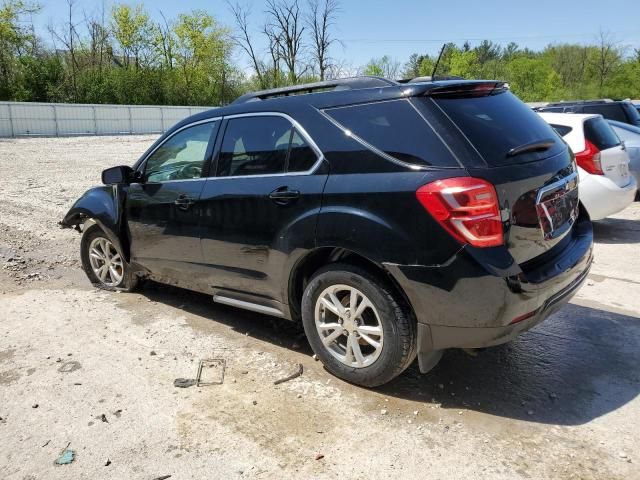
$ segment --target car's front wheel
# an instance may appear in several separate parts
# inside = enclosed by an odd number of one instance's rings
[[[99,226],[93,225],[83,232],[81,244],[81,256],[83,268],[92,284],[100,288],[130,291],[137,286],[137,278],[131,274],[129,266],[121,252]]]
[[[311,278],[304,292],[302,303],[302,315],[305,332],[312,348],[329,372],[349,382],[368,387],[375,387],[388,382],[407,368],[416,357],[416,321],[411,313],[380,278],[364,269],[349,264],[333,264],[321,269]]]

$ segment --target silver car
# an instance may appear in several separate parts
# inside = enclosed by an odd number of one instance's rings
[[[612,127],[618,136],[625,144],[630,159],[629,168],[630,172],[634,175],[640,185],[640,127],[635,126],[625,123],[613,120],[608,120],[608,122]],[[637,201],[640,196],[639,192],[636,197]]]

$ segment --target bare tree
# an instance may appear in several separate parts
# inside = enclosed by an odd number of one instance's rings
[[[238,3],[232,4],[229,0],[228,3],[235,20],[236,26],[239,31],[238,35],[233,36],[234,41],[249,57],[258,80],[261,88],[266,88],[263,72],[262,62],[259,58],[251,40],[248,18],[251,12],[249,7],[243,7]]]
[[[74,9],[76,0],[66,0],[67,6],[67,20],[59,32],[54,26],[49,25],[48,29],[55,42],[56,40],[62,44],[70,61],[71,69],[71,82],[73,94],[73,100],[76,101],[78,92],[77,85],[77,76],[79,69],[78,59],[76,49],[80,41],[79,35],[77,29],[77,25],[74,20]]]
[[[594,67],[597,77],[600,93],[602,93],[604,84],[613,72],[620,64],[622,55],[620,50],[611,35],[601,30],[598,38],[597,53],[592,59],[592,66]]]
[[[332,67],[332,60],[329,55],[329,48],[339,40],[332,36],[330,30],[335,24],[339,10],[339,0],[309,0],[309,12],[306,18],[306,23],[310,31],[312,39],[312,54],[313,60],[317,63],[320,80],[325,80],[326,74]]]
[[[161,18],[162,16],[163,23],[159,22],[155,24],[156,41],[155,44],[159,52],[162,59],[162,65],[170,70],[173,69],[174,56],[173,49],[175,41],[173,37],[172,29],[169,22],[162,11],[159,11]]]
[[[295,84],[306,71],[306,67],[301,70],[299,62],[303,47],[303,34],[305,29],[298,0],[267,0],[267,24],[265,28],[272,32],[272,37],[275,42],[279,56],[285,64],[288,70],[288,81]]]

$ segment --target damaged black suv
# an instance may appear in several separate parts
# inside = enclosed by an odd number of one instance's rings
[[[239,98],[233,104],[187,118],[162,135],[134,165],[105,169],[102,186],[87,191],[65,216],[62,226],[82,226],[81,256],[84,269],[95,286],[131,291],[142,277],[210,294],[216,302],[302,322],[312,349],[330,372],[350,382],[373,387],[392,380],[417,358],[422,373],[432,369],[446,348],[483,347],[504,343],[537,324],[569,300],[586,277],[592,258],[592,231],[589,219],[579,202],[576,166],[569,148],[546,123],[499,82],[450,80],[400,83],[381,78],[361,77],[252,93]]]

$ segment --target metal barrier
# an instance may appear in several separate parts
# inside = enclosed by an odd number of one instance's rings
[[[162,133],[179,121],[193,114],[211,109],[216,107],[164,106],[80,104],[32,103],[28,102],[0,102],[0,137],[43,136],[111,135],[124,134],[145,134]]]

